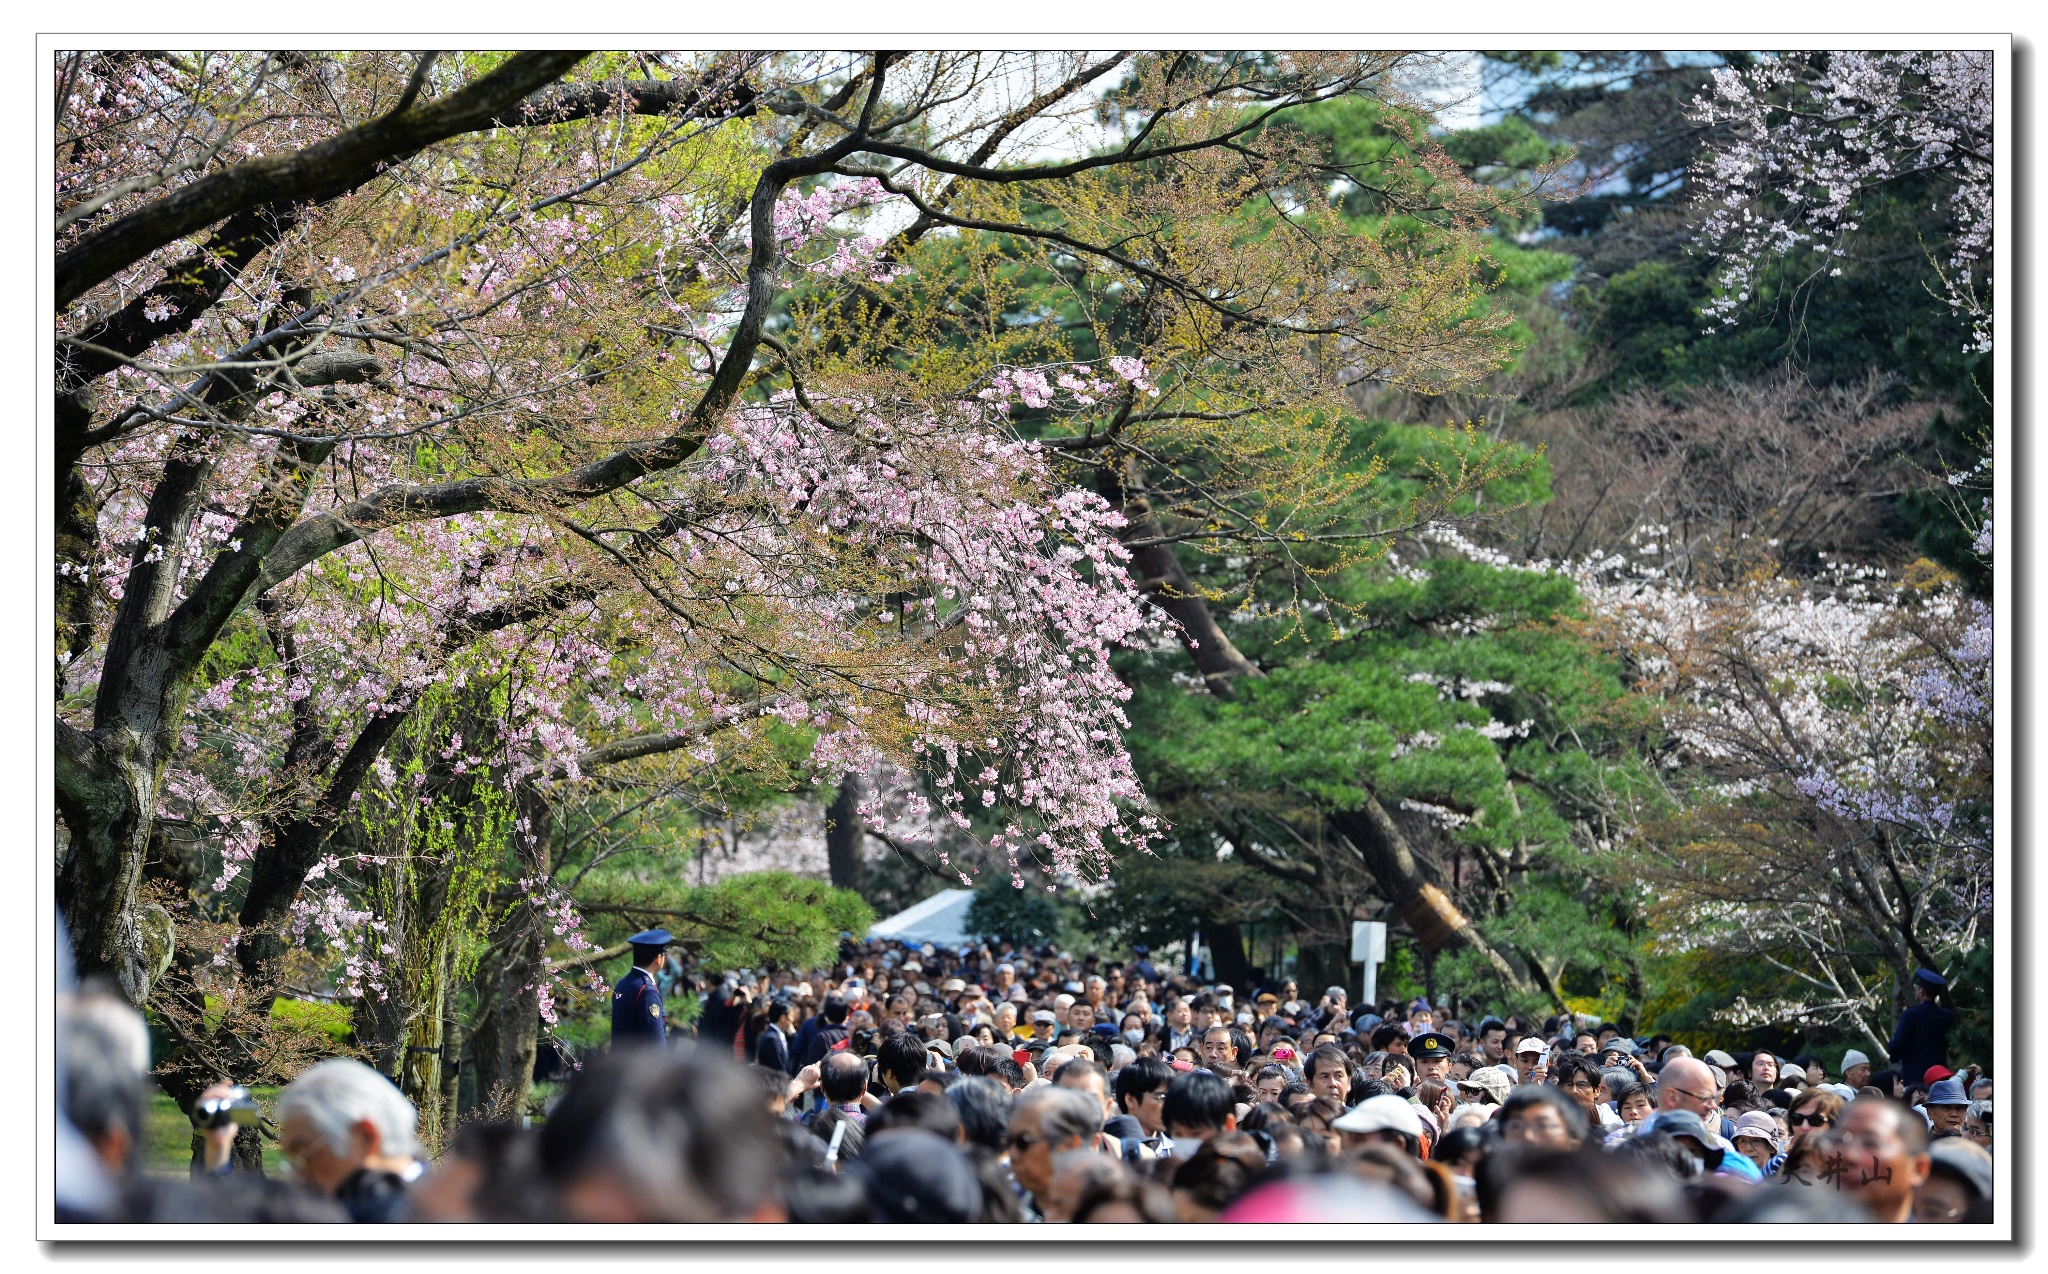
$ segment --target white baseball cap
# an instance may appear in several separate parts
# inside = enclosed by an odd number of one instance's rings
[[[1331,1122],[1330,1127],[1341,1132],[1365,1133],[1386,1130],[1421,1137],[1425,1131],[1415,1109],[1409,1102],[1395,1094],[1383,1093],[1366,1099]]]

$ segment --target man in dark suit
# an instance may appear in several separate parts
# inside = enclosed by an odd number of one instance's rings
[[[630,1043],[665,1045],[666,1027],[662,994],[655,976],[664,967],[667,947],[673,940],[668,931],[656,929],[636,934],[629,939],[634,967],[614,984],[612,999],[612,1044],[614,1048]]]
[[[1957,1015],[1937,1001],[1947,988],[1946,980],[1932,969],[1922,968],[1915,972],[1914,987],[1916,1002],[1902,1013],[1888,1047],[1891,1060],[1898,1066],[1907,1085],[1920,1083],[1928,1067],[1946,1063],[1947,1037]]]
[[[849,1031],[845,1025],[850,1007],[847,1000],[838,993],[826,996],[821,1013],[822,1023],[797,1060],[798,1069],[822,1061],[835,1045],[849,1038]]]
[[[755,1062],[760,1065],[794,1074],[787,1035],[790,1023],[791,1011],[787,998],[777,997],[770,1000],[766,1007],[768,1021],[757,1044]]]

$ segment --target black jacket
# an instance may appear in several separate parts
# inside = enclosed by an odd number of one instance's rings
[[[790,1052],[785,1035],[779,1028],[771,1026],[763,1030],[757,1044],[754,1060],[757,1064],[793,1074]]]
[[[350,1220],[359,1223],[386,1223],[401,1222],[407,1219],[406,1184],[402,1178],[391,1172],[361,1168],[342,1181],[335,1191],[335,1198],[348,1212]]]
[[[1900,1067],[1905,1083],[1919,1083],[1928,1068],[1937,1064],[1946,1065],[1948,1034],[1955,1020],[1955,1013],[1932,1000],[1913,1005],[1902,1013],[1888,1048],[1890,1059]]]
[[[849,1038],[849,1032],[843,1024],[835,1026],[830,1024],[821,1026],[811,1039],[797,1062],[797,1069],[821,1062],[834,1045]]]
[[[660,991],[651,974],[635,966],[614,984],[612,996],[612,1042],[615,1047],[630,1042],[663,1044],[666,1037],[664,1007]]]

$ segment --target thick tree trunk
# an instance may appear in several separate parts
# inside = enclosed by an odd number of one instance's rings
[[[480,997],[489,998],[468,1038],[477,1105],[499,1117],[515,1117],[524,1111],[530,1094],[540,1026],[539,999],[545,932],[530,911],[522,906],[509,918],[498,949],[503,953],[496,964],[483,970],[476,983]]]
[[[843,778],[834,800],[827,808],[825,818],[825,835],[830,882],[833,886],[862,893],[865,885],[864,847],[866,838],[857,810],[863,795],[861,775],[849,772]]]
[[[1493,949],[1438,885],[1429,879],[1423,866],[1403,834],[1375,797],[1368,796],[1364,804],[1356,810],[1327,812],[1330,824],[1352,843],[1381,889],[1426,951],[1432,953],[1448,947],[1462,947],[1478,952],[1513,991],[1525,992],[1527,983],[1508,961]]]
[[[71,838],[70,850],[58,876],[58,902],[71,929],[80,976],[107,975],[139,1006],[168,962],[168,916],[138,914],[136,889],[147,854],[159,789],[177,746],[196,668],[234,611],[270,545],[303,506],[310,485],[303,476],[332,450],[332,444],[281,447],[259,494],[235,529],[242,547],[222,551],[179,603],[176,594],[187,534],[207,492],[212,466],[200,440],[179,438],[151,497],[110,631],[89,733],[57,723],[57,804]],[[223,397],[241,392],[217,378]]]
[[[195,442],[182,439],[152,495],[145,518],[146,538],[136,545],[109,639],[90,733],[57,723],[57,803],[70,835],[69,852],[58,874],[58,900],[71,934],[80,977],[109,976],[136,1005],[144,1002],[162,967],[148,950],[136,895],[152,832],[158,792],[176,739],[174,726],[184,715],[190,670],[169,643],[166,630],[182,547],[211,467]]]
[[[146,917],[138,905],[138,889],[152,831],[155,795],[163,767],[140,753],[139,741],[130,737],[128,754],[110,754],[99,739],[59,722],[57,726],[57,805],[69,834],[68,850],[57,876],[57,899],[72,942],[76,968],[80,978],[106,977],[132,1002],[141,1006],[170,959],[168,918],[157,907]]]
[[[1241,927],[1235,922],[1204,924],[1203,938],[1211,950],[1216,981],[1229,984],[1240,996],[1248,998],[1251,994],[1252,967],[1244,944]]]
[[[85,654],[92,640],[96,587],[90,578],[97,568],[99,538],[97,526],[98,500],[77,469],[78,451],[61,447],[56,466],[55,531],[55,611],[58,625],[56,687],[59,698],[65,693],[67,667]],[[94,403],[90,385],[57,397],[57,434],[60,439],[82,437],[89,426]]]
[[[475,831],[469,819],[457,815],[458,829],[439,861],[419,862],[404,878],[413,895],[409,902],[412,925],[409,943],[400,945],[412,1010],[398,1080],[400,1089],[419,1111],[419,1138],[431,1149],[439,1151],[446,1130],[441,1118],[441,1095],[444,1067],[452,1062],[445,1027],[451,1010],[454,937],[448,922],[449,899],[458,858]],[[475,784],[463,781],[443,790],[440,797],[459,811],[468,807],[463,794],[473,795]],[[425,817],[440,818],[439,808],[426,812]],[[429,790],[441,785],[430,781]]]
[[[259,986],[270,983],[287,947],[279,930],[335,827],[380,753],[409,715],[408,706],[372,718],[342,757],[321,796],[310,810],[276,814],[264,820],[240,917],[242,930],[236,955],[246,977]],[[286,759],[287,766],[316,763],[307,753],[330,753],[317,735],[295,735]]]
[[[477,982],[480,998],[486,999],[470,1041],[478,1104],[498,1117],[515,1117],[526,1110],[537,1053],[541,981],[548,975],[542,963],[547,935],[535,908],[523,901],[509,908],[493,948],[502,956],[487,964]],[[552,811],[542,793],[528,784],[516,795],[519,821],[512,838],[524,880],[545,882],[552,872]]]
[[[1358,981],[1356,968],[1349,959],[1348,934],[1351,911],[1333,906],[1311,910],[1309,917],[1320,933],[1343,935],[1322,941],[1311,941],[1307,934],[1297,934],[1298,946],[1294,974],[1302,1000],[1312,1007],[1318,1004],[1324,992],[1331,986],[1353,988]]]
[[[1120,539],[1133,546],[1131,567],[1144,594],[1176,621],[1198,671],[1214,694],[1227,694],[1232,680],[1239,677],[1261,677],[1265,674],[1238,650],[1216,622],[1209,607],[1182,566],[1172,544],[1145,544],[1166,534],[1145,493],[1134,456],[1117,465],[1099,469],[1099,492],[1120,510],[1128,521]]]
[[[445,981],[437,975],[425,987],[406,1035],[397,1083],[400,1090],[418,1111],[418,1138],[431,1150],[439,1150],[443,1128],[441,1118],[442,1049],[445,1042]]]
[[[455,984],[452,975],[453,951],[449,955],[450,971],[447,981],[448,988],[443,1012],[439,1098],[440,1124],[444,1138],[454,1127],[457,1119],[464,1039]]]

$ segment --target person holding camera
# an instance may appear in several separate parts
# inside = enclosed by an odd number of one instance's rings
[[[191,1117],[195,1128],[203,1137],[201,1158],[194,1170],[194,1176],[223,1177],[231,1174],[234,1143],[241,1129],[261,1123],[261,1109],[245,1087],[223,1079],[206,1089],[195,1103]]]

